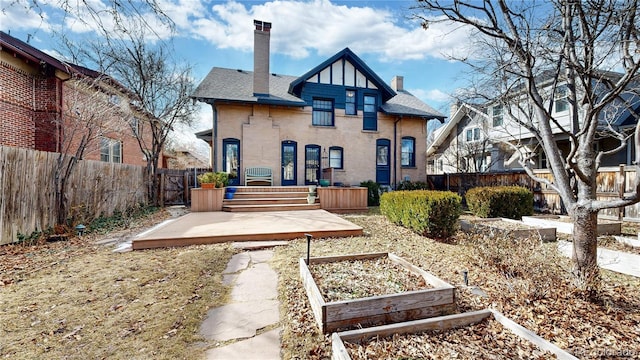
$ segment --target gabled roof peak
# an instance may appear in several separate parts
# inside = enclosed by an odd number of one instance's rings
[[[385,82],[363,61],[348,47],[345,48],[323,62],[310,70],[291,83],[289,89],[289,93],[293,95],[300,96],[302,85],[309,79],[334,63],[340,59],[348,60],[353,66],[370,80],[381,91],[383,102],[387,101],[396,95],[396,92]]]

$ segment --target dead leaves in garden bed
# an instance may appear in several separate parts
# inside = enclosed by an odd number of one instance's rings
[[[599,302],[590,302],[575,292],[569,272],[571,268],[570,260],[558,255],[554,243],[547,243],[506,240],[458,233],[451,244],[437,242],[391,224],[382,216],[344,216],[349,220],[364,228],[365,236],[340,239],[313,240],[312,256],[332,256],[370,252],[393,252],[420,268],[453,285],[459,286],[456,297],[459,312],[495,308],[509,318],[581,359],[623,359],[640,357],[640,279],[602,270],[603,284]],[[316,323],[298,273],[297,261],[306,254],[306,241],[299,240],[277,250],[273,263],[280,276],[280,292],[283,332],[282,336],[283,358],[325,359],[331,356],[331,336],[321,334]],[[479,331],[464,330],[445,334],[447,342],[465,344],[482,349],[491,327],[486,327]],[[464,288],[462,272],[468,271],[469,285],[480,288],[487,296],[476,295],[471,288]],[[497,359],[528,358],[514,350],[505,356],[497,355]],[[433,349],[434,358],[449,358]],[[527,347],[519,347],[529,357],[532,353]],[[438,349],[445,347],[443,342],[430,345]],[[470,358],[482,358],[481,354]],[[366,281],[364,276],[358,282]]]
[[[312,264],[309,269],[325,301],[329,302],[364,298],[373,296],[386,295],[430,288],[423,278],[392,262],[386,256],[375,259],[363,260],[349,260],[317,264]]]

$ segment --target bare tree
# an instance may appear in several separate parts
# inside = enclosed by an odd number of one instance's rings
[[[553,181],[537,178],[525,158],[521,158],[521,164],[531,177],[557,191],[575,225],[573,236],[573,262],[577,285],[589,295],[597,295],[599,284],[599,270],[597,264],[597,215],[600,210],[630,205],[640,201],[640,170],[637,176],[633,193],[620,199],[599,201],[596,196],[596,176],[602,157],[625,148],[627,135],[612,124],[621,111],[610,111],[613,107],[627,109],[638,118],[633,111],[637,106],[638,82],[640,65],[639,12],[638,0],[607,0],[573,1],[566,0],[511,2],[504,0],[419,0],[414,9],[427,31],[430,21],[448,21],[474,28],[477,33],[475,48],[479,51],[481,60],[459,59],[470,65],[486,79],[491,79],[490,93],[478,92],[486,99],[504,103],[511,121],[527,131],[537,140],[546,154]],[[570,116],[568,125],[559,121],[552,108],[557,95],[565,96]],[[596,135],[604,131],[609,136],[619,140],[619,147],[607,150],[596,150],[593,146]],[[558,132],[568,139],[569,149],[563,154],[556,141]],[[636,127],[635,144],[636,164],[640,153],[640,127]],[[511,142],[514,147],[522,147],[518,142]]]
[[[122,120],[121,113],[128,111],[121,102],[113,100],[119,98],[118,90],[112,87],[108,78],[101,74],[92,71],[90,75],[85,74],[83,69],[73,65],[68,65],[71,78],[64,83],[62,108],[56,111],[51,123],[54,124],[58,155],[54,171],[55,197],[55,203],[57,215],[57,224],[66,224],[70,213],[68,194],[68,183],[79,161],[89,153],[100,150],[102,137],[111,133],[118,133],[129,130],[127,123]]]
[[[130,91],[138,101],[134,103],[142,115],[130,121],[136,128],[134,134],[141,150],[145,156],[149,178],[148,185],[148,195],[151,202],[157,205],[159,188],[158,173],[159,164],[165,144],[177,125],[191,125],[197,108],[189,96],[194,88],[190,65],[186,63],[181,67],[171,58],[169,48],[166,44],[158,41],[154,42],[153,34],[149,33],[144,27],[131,27],[121,38],[110,47],[92,47],[93,53],[101,58],[101,67],[106,69]],[[145,126],[136,127],[141,120]]]

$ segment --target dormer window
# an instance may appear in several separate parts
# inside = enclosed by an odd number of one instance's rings
[[[345,95],[345,114],[348,115],[357,115],[356,90],[346,90]]]

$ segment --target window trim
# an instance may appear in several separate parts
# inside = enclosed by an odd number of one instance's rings
[[[492,107],[492,123],[493,127],[503,126],[504,122],[504,108],[502,104],[497,104]],[[499,113],[496,113],[498,109],[499,109]]]
[[[333,99],[327,98],[314,97],[312,100],[312,125],[315,126],[331,127],[335,126],[335,103]],[[330,113],[331,116],[330,124],[326,124],[316,123],[315,116],[316,113],[323,113],[321,114]],[[324,108],[316,107],[316,101],[320,101],[330,103],[331,105],[330,109],[328,108]]]
[[[100,137],[100,160],[104,162],[117,163],[123,163],[123,143],[119,140],[106,137]],[[114,149],[117,148],[119,151],[119,155],[116,157]],[[105,153],[105,147],[107,151]]]
[[[406,168],[415,168],[416,166],[416,159],[415,155],[416,151],[415,146],[416,148],[416,141],[415,137],[407,136],[405,136],[401,138],[401,167]],[[403,164],[404,160],[405,148],[404,144],[405,140],[411,141],[412,146],[412,150],[409,154],[409,163],[407,164]]]
[[[466,129],[465,128],[464,136],[465,142],[474,142],[481,141],[482,139],[481,132],[479,127],[471,127]]]
[[[377,104],[378,100],[376,95],[372,94],[364,94],[363,99],[363,131],[378,131],[377,122],[377,114],[378,106]],[[367,105],[373,105],[374,112],[366,111]],[[367,104],[366,101],[369,98],[373,99],[373,104]],[[372,126],[367,126],[370,121]]]
[[[330,168],[339,169],[343,169],[344,167],[344,151],[343,147],[337,146],[333,146],[329,147],[329,166]],[[332,166],[332,152],[334,151],[338,151],[340,155],[339,159],[339,166]]]
[[[554,94],[554,106],[553,104],[554,113],[563,113],[569,110],[568,94],[568,90],[567,85],[561,85],[556,88]],[[561,105],[563,109],[558,109]]]

